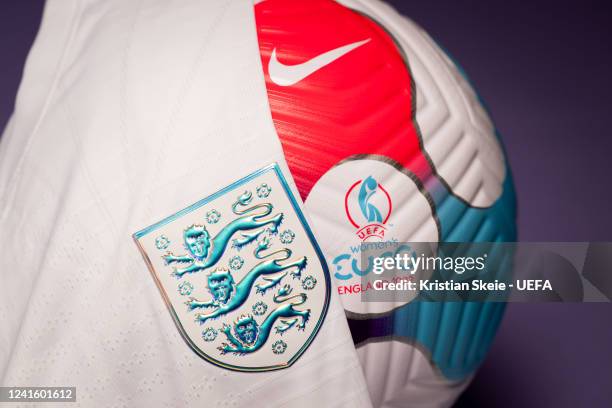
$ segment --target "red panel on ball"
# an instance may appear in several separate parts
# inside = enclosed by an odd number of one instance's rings
[[[330,0],[293,1],[289,0],[268,0],[255,5],[259,44],[272,116],[289,165],[302,198],[306,199],[314,183],[333,166],[349,156],[364,154],[387,156],[410,170],[423,180],[431,174],[431,169],[422,152],[421,145],[413,119],[414,111],[414,90],[408,67],[390,35],[374,22],[358,13]],[[271,76],[270,63],[274,51],[274,58]]]

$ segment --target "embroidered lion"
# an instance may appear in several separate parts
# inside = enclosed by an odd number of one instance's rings
[[[208,289],[212,299],[204,302],[191,297],[186,303],[190,310],[213,308],[212,312],[206,314],[202,313],[196,315],[196,321],[203,323],[210,319],[217,318],[241,307],[249,297],[254,286],[257,292],[262,294],[280,283],[291,269],[293,277],[301,277],[301,272],[307,265],[307,257],[303,256],[294,261],[281,264],[292,256],[292,251],[285,248],[267,256],[272,258],[265,260],[254,266],[240,281],[236,283],[230,271],[226,269],[217,269],[208,276]],[[263,277],[264,283],[255,284],[259,277]]]
[[[231,209],[235,214],[240,216],[225,226],[212,240],[205,226],[195,224],[185,229],[183,234],[184,246],[189,253],[185,255],[175,255],[170,251],[162,257],[166,264],[190,264],[182,268],[174,268],[173,275],[180,278],[187,274],[195,273],[214,266],[221,258],[231,241],[234,247],[240,248],[258,239],[264,232],[268,231],[273,234],[277,233],[284,217],[283,212],[269,217],[273,210],[272,204],[265,203],[241,210],[252,202],[252,193],[247,191],[237,198]],[[240,237],[232,240],[233,236],[240,232]]]
[[[241,355],[254,352],[260,349],[267,341],[277,320],[280,319],[283,325],[276,328],[277,333],[282,333],[295,325],[299,319],[300,323],[297,326],[298,330],[304,330],[310,317],[311,309],[301,310],[295,309],[295,306],[303,304],[308,297],[303,293],[284,300],[291,300],[291,302],[277,308],[269,314],[260,326],[251,315],[246,316],[242,316],[235,321],[232,326],[224,324],[221,331],[224,333],[229,343],[223,343],[218,348],[221,354],[232,353]]]

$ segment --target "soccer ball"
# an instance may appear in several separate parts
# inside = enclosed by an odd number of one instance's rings
[[[254,404],[269,406],[369,406],[358,356],[375,406],[449,406],[484,358],[503,314],[503,303],[361,302],[361,278],[371,271],[357,261],[364,246],[389,242],[514,241],[514,192],[504,156],[491,121],[457,68],[419,28],[379,2],[360,0],[273,0],[257,1],[179,1],[47,2],[41,30],[28,58],[13,115],[0,144],[0,282],[0,364],[5,385],[62,383],[76,386],[89,405],[245,406]],[[237,373],[209,363],[193,342],[252,341],[255,325],[243,324],[237,341],[218,320],[206,330],[189,317],[190,329],[179,327],[177,313],[167,311],[168,292],[160,293],[149,273],[152,257],[142,258],[131,238],[134,232],[161,219],[169,234],[152,237],[156,263],[176,259],[165,251],[182,251],[184,227],[205,223],[212,231],[231,224],[229,213],[212,208],[177,228],[173,222],[194,213],[184,211],[203,200],[235,200],[234,187],[274,163],[292,191],[294,179],[335,282],[326,320],[315,338],[295,331],[279,336],[298,321],[286,318],[266,352],[251,356],[255,366],[269,368],[268,360],[285,361],[283,372]],[[175,282],[173,265],[159,265],[175,285],[177,306],[188,308],[182,298],[205,295],[210,302],[208,281]],[[328,282],[313,275],[301,281],[303,291],[329,290]],[[271,310],[256,302],[244,302],[244,313],[258,320]],[[300,353],[307,350],[291,339],[294,334],[312,345],[300,361],[289,356],[288,344]],[[297,246],[300,233],[280,230],[277,242]],[[261,185],[257,200],[290,199],[277,189],[272,193]],[[232,261],[228,252],[227,270],[249,270],[246,255]],[[207,234],[195,234],[203,241],[188,249],[197,258]],[[352,346],[339,300],[343,303],[357,351]],[[311,254],[309,268],[320,265]]]
[[[330,268],[346,312],[374,406],[450,406],[485,357],[503,315],[504,303],[362,302],[361,277],[371,271],[359,262],[360,251],[371,242],[469,242],[512,241],[516,239],[514,187],[493,123],[460,69],[421,28],[378,0],[307,1],[267,0],[255,5],[259,44],[272,116],[290,168]]]

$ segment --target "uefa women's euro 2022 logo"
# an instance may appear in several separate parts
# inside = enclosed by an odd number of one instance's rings
[[[135,234],[134,238],[183,337],[197,354],[218,366],[239,371],[267,371],[288,367],[303,354],[319,330],[328,308],[330,292],[330,279],[325,262],[301,211],[278,166],[274,164],[245,177],[220,191]]]
[[[351,224],[357,229],[356,234],[361,241],[365,241],[372,237],[385,239],[386,226],[392,211],[392,199],[387,191],[372,175],[366,178],[358,181],[351,185],[345,196],[344,204],[347,217]],[[353,203],[358,204],[358,212],[354,207]]]
[[[439,231],[431,199],[415,176],[386,158],[379,156],[357,156],[340,163],[328,170],[313,187],[306,201],[305,205],[335,281],[335,288],[350,316],[362,316],[388,312],[410,300],[383,302],[364,302],[361,297],[374,289],[370,281],[373,272],[373,253],[392,257],[398,254],[413,253],[407,242],[439,242]]]

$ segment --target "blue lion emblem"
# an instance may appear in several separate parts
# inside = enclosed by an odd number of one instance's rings
[[[173,275],[180,278],[187,274],[195,273],[213,266],[219,261],[236,233],[241,232],[240,237],[233,240],[232,244],[235,248],[240,248],[256,240],[267,230],[274,234],[278,232],[278,228],[284,217],[282,213],[269,217],[273,210],[272,204],[264,203],[248,208],[240,209],[249,205],[252,200],[252,193],[247,191],[239,197],[232,207],[233,213],[241,216],[229,223],[212,240],[207,229],[202,225],[192,225],[183,232],[184,247],[190,254],[175,256],[171,251],[162,257],[166,264],[185,263],[190,264],[183,268],[174,268]]]
[[[133,234],[134,239],[157,285],[177,327],[191,349],[200,357],[212,364],[235,371],[248,372],[268,371],[289,367],[306,351],[319,331],[328,310],[331,291],[329,271],[300,206],[278,164],[272,163],[228,185],[190,205]]]
[[[213,308],[213,312],[206,314],[196,314],[196,321],[203,323],[210,319],[219,317],[239,308],[249,297],[254,286],[257,292],[263,294],[280,283],[287,275],[290,270],[294,278],[301,278],[301,272],[307,267],[307,258],[304,256],[292,261],[281,264],[292,256],[292,250],[285,248],[264,256],[260,253],[269,248],[270,244],[269,239],[263,239],[254,252],[256,257],[263,260],[252,268],[237,284],[230,271],[226,269],[217,269],[208,276],[208,288],[212,297],[211,301],[203,302],[191,297],[186,303],[190,310]],[[259,277],[263,277],[264,283],[255,284]]]
[[[266,343],[269,338],[276,321],[280,319],[282,325],[276,326],[276,332],[281,334],[297,324],[297,330],[304,330],[310,317],[310,309],[302,310],[298,310],[293,307],[303,304],[307,300],[307,296],[303,293],[288,298],[282,295],[288,295],[291,291],[288,286],[284,286],[274,298],[275,303],[281,303],[289,300],[290,302],[279,307],[272,311],[260,325],[256,321],[251,315],[239,317],[232,326],[225,324],[221,330],[226,337],[229,343],[223,343],[218,349],[223,354],[232,353],[241,355],[254,352],[260,349]]]

